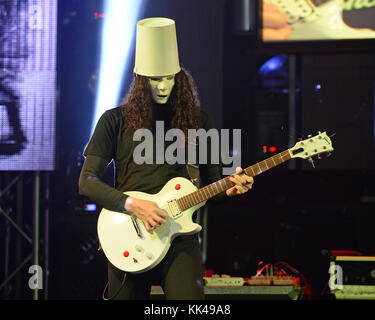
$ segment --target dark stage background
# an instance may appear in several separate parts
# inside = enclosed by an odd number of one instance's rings
[[[255,16],[248,29],[244,30],[238,24],[239,15],[234,16],[236,1],[214,0],[160,0],[148,2],[140,17],[165,16],[175,19],[181,62],[190,71],[196,82],[200,95],[203,109],[210,113],[219,128],[240,128],[242,132],[242,166],[246,167],[272,155],[263,151],[263,146],[275,146],[278,153],[288,148],[291,142],[319,131],[327,131],[328,135],[336,134],[332,139],[335,150],[331,156],[315,162],[315,169],[306,161],[292,161],[256,177],[253,190],[245,195],[220,205],[210,204],[206,213],[207,244],[205,266],[216,273],[247,277],[254,275],[259,261],[270,262],[285,261],[298,270],[312,287],[314,299],[323,299],[322,291],[328,280],[329,258],[322,255],[322,250],[357,250],[367,255],[375,254],[373,229],[375,224],[375,129],[374,125],[375,65],[374,43],[361,41],[313,42],[262,45],[259,41]],[[99,36],[102,19],[94,19],[94,12],[100,12],[102,0],[59,1],[58,48],[58,84],[56,150],[56,170],[50,173],[50,202],[42,201],[43,208],[50,207],[49,276],[48,299],[100,299],[107,280],[105,258],[97,249],[96,221],[99,210],[92,212],[84,211],[88,200],[78,195],[78,178],[82,163],[82,151],[89,139],[95,94],[89,86],[91,76],[97,68],[99,52]],[[30,299],[33,292],[26,286],[29,276],[26,265],[16,278],[0,294],[5,299]],[[22,223],[30,230],[32,223],[32,211],[24,210]],[[27,254],[28,245],[17,247],[14,241],[9,247]],[[3,173],[1,184],[11,180],[10,173]],[[24,209],[31,200],[25,195]],[[5,231],[6,225],[0,220],[1,231]],[[109,171],[107,179],[110,183],[113,175]],[[124,95],[130,83],[124,83]],[[291,96],[294,100],[294,108],[290,108]],[[30,181],[25,175],[25,189]],[[42,233],[41,247],[46,246]],[[14,232],[11,239],[17,238]]]

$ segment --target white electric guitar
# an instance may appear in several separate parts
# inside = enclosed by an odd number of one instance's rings
[[[100,244],[108,260],[117,268],[132,273],[142,273],[156,266],[166,255],[174,238],[180,235],[194,234],[201,230],[201,226],[192,221],[192,216],[194,212],[205,204],[207,200],[235,185],[227,177],[199,189],[188,179],[181,177],[177,177],[168,181],[159,193],[153,194],[135,191],[125,192],[125,194],[140,199],[153,201],[168,213],[167,222],[160,226],[151,232],[147,231],[142,221],[132,215],[103,209],[99,215],[97,228]],[[315,155],[333,151],[331,140],[325,132],[299,142],[293,147],[247,168],[243,171],[250,176],[256,176],[267,170],[293,158],[311,159]]]

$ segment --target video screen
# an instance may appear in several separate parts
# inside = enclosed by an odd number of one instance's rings
[[[46,171],[54,169],[55,159],[56,65],[57,15],[57,0],[0,0],[0,7],[0,145],[0,171]]]
[[[261,0],[261,10],[262,23],[261,37],[264,42],[278,41],[320,40],[357,39],[375,39],[375,0]]]

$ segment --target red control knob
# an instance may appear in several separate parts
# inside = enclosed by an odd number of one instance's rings
[[[181,186],[180,184],[176,184],[175,187],[176,190],[178,190],[182,187]]]
[[[124,251],[123,254],[124,257],[128,257],[129,256],[129,252],[128,251]]]

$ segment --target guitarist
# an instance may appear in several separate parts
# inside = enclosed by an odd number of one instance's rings
[[[123,195],[125,191],[135,190],[154,194],[161,190],[165,183],[172,178],[181,176],[189,179],[187,167],[180,164],[170,165],[166,163],[135,164],[133,151],[140,142],[132,140],[135,129],[148,128],[155,134],[155,121],[164,121],[165,129],[179,128],[186,134],[188,128],[196,129],[201,128],[208,130],[213,127],[210,117],[201,110],[197,92],[192,79],[188,72],[179,65],[175,27],[174,20],[163,18],[151,18],[138,21],[137,28],[136,59],[134,71],[135,75],[129,91],[119,107],[106,111],[99,120],[95,130],[84,152],[85,159],[79,180],[79,192],[105,208],[116,211],[132,213],[143,222],[147,230],[151,231],[166,222],[167,214],[153,202]],[[151,285],[161,284],[167,299],[189,299],[193,300],[204,299],[203,282],[203,270],[197,234],[180,236],[174,239],[166,256],[157,266],[146,272],[138,274],[126,273],[116,268],[108,260],[108,276],[109,280],[108,293],[110,299],[149,299]],[[235,186],[216,196],[217,200],[246,193],[252,186],[254,179],[241,172],[242,168],[236,168],[236,174],[230,178]],[[199,165],[202,186],[221,179],[219,165],[211,164],[208,158],[207,164]],[[106,168],[113,159],[116,170],[116,187],[113,188],[101,181]]]

